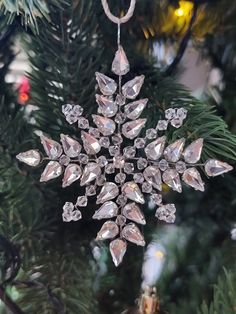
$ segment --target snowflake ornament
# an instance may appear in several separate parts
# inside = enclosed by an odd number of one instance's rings
[[[176,128],[180,128],[187,115],[186,108],[170,108],[165,111],[165,119],[159,120],[155,128],[147,129],[144,137],[138,137],[146,123],[147,118],[139,118],[147,104],[148,99],[136,99],[144,82],[144,75],[138,76],[121,86],[121,77],[129,72],[129,63],[123,48],[119,44],[112,66],[112,72],[119,76],[118,84],[111,78],[101,73],[96,72],[96,78],[101,94],[95,95],[98,106],[97,114],[92,115],[92,122],[82,116],[83,110],[81,106],[77,105],[67,104],[62,107],[62,111],[69,124],[77,123],[81,135],[76,139],[64,134],[60,134],[61,144],[43,135],[41,137],[41,141],[47,156],[43,156],[36,150],[30,150],[16,155],[19,160],[31,166],[37,166],[43,161],[48,161],[39,181],[45,182],[63,175],[62,184],[63,189],[79,180],[83,195],[78,196],[76,203],[66,202],[63,208],[62,218],[64,222],[76,221],[82,218],[82,208],[87,206],[89,197],[96,195],[98,207],[92,219],[106,220],[97,234],[97,240],[112,239],[110,243],[110,250],[114,264],[118,266],[121,262],[126,251],[128,241],[144,247],[145,242],[138,225],[145,225],[146,221],[140,205],[145,204],[145,196],[150,196],[157,207],[155,216],[160,220],[170,223],[175,222],[175,204],[163,204],[161,194],[163,182],[175,191],[182,193],[182,181],[196,190],[204,191],[204,183],[196,166],[204,166],[205,171],[208,176],[216,176],[232,170],[231,166],[224,162],[212,159],[208,160],[203,164],[198,164],[200,159],[203,146],[203,139],[199,138],[185,148],[185,138],[181,138],[168,145],[164,133],[168,126]]]

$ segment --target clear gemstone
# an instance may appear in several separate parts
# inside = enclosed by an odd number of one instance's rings
[[[66,166],[70,163],[70,157],[69,157],[65,155],[61,155],[60,159],[59,157],[59,162],[61,165]]]
[[[124,157],[119,155],[120,156],[117,156],[113,157],[113,163],[116,169],[117,168],[122,168],[124,167],[124,163],[125,163]]]
[[[199,161],[201,156],[203,145],[203,140],[201,137],[193,142],[184,150],[183,155],[186,162],[189,163],[193,164]]]
[[[151,199],[156,205],[160,205],[162,202],[162,195],[161,194],[153,193],[155,194],[151,194]]]
[[[126,158],[134,158],[136,153],[136,148],[132,146],[128,146],[124,148],[123,153]]]
[[[76,204],[77,206],[82,207],[86,207],[88,202],[88,200],[87,196],[79,196],[77,199]]]
[[[116,221],[117,225],[122,226],[124,226],[126,223],[126,217],[125,217],[122,215],[118,215],[116,219]]]
[[[134,201],[138,203],[144,204],[144,197],[137,184],[133,181],[129,182],[126,182],[122,187],[122,193],[129,199]]]
[[[157,136],[157,131],[153,128],[149,129],[146,131],[146,138],[151,139],[155,139]]]
[[[112,201],[107,201],[95,212],[92,218],[95,219],[99,219],[97,220],[104,219],[108,219],[117,216],[118,212],[118,208],[117,204]]]
[[[73,104],[66,104],[62,105],[62,112],[64,115],[68,115],[71,111],[73,107]]]
[[[166,120],[159,120],[157,124],[156,128],[161,131],[166,130],[168,126],[168,121]]]
[[[100,166],[101,167],[105,167],[108,163],[108,162],[105,156],[100,156],[97,158],[97,162]]]
[[[145,153],[147,157],[153,160],[156,160],[160,158],[163,152],[165,144],[166,138],[167,137],[163,136],[159,138],[158,138],[154,141],[148,144],[145,149]]]
[[[100,166],[96,163],[92,162],[89,162],[85,167],[81,178],[80,185],[83,186],[91,182],[97,178],[101,175],[101,170]]]
[[[96,180],[96,184],[99,186],[103,186],[106,181],[106,179],[105,175],[100,175]]]
[[[157,167],[153,166],[148,166],[144,171],[144,177],[146,180],[148,182],[155,188],[161,191],[162,189],[162,182],[160,170]]]
[[[66,187],[70,185],[81,177],[82,171],[79,165],[75,164],[70,164],[66,167],[64,175],[62,182],[62,187]]]
[[[118,205],[124,206],[127,202],[127,198],[123,195],[122,194],[118,196],[116,202]]]
[[[126,174],[124,173],[118,173],[115,177],[115,182],[120,184],[124,183],[126,178]]]
[[[182,178],[184,182],[188,185],[192,187],[196,190],[204,191],[204,184],[201,178],[200,174],[196,168],[188,168],[188,169],[184,171]]]
[[[96,186],[94,185],[90,185],[86,187],[86,195],[88,196],[92,196],[96,194]]]
[[[139,118],[139,117],[146,106],[148,99],[143,99],[127,104],[124,108],[125,113],[128,118],[132,120],[137,120],[135,119]]]
[[[115,57],[112,64],[112,72],[116,74],[117,75],[124,75],[128,73],[130,69],[129,63],[123,48],[120,44],[116,52]]]
[[[112,141],[114,145],[118,145],[122,143],[123,141],[123,139],[121,135],[120,134],[116,134],[112,136]]]
[[[139,148],[144,148],[146,143],[146,140],[143,138],[137,138],[136,140],[135,138],[134,144],[136,148],[141,149]]]
[[[127,248],[127,244],[124,240],[120,239],[116,239],[111,242],[109,247],[113,262],[114,263],[116,267],[121,263],[125,254]]]
[[[159,207],[156,212],[155,215],[159,220],[162,220],[169,223],[174,223],[175,219],[175,215],[176,209],[174,204],[167,204]]]
[[[94,137],[88,133],[83,131],[81,133],[81,140],[82,138],[84,148],[87,154],[89,154],[93,155],[98,153],[101,149],[101,147],[98,140]]]
[[[109,164],[105,167],[105,171],[107,174],[111,174],[115,172],[115,168],[114,164]]]
[[[134,169],[134,164],[132,163],[125,163],[124,168],[124,172],[128,174],[129,174],[133,173]]]
[[[79,154],[81,150],[81,146],[79,142],[72,138],[67,135],[61,134],[60,136],[62,144],[63,149],[66,155],[72,158],[77,157]]]
[[[122,86],[122,92],[125,97],[129,99],[135,99],[139,93],[144,81],[144,75],[142,75],[134,78],[133,80],[129,81]]]
[[[73,123],[77,122],[78,118],[74,115],[71,113],[66,115],[66,120],[69,124],[73,124]]]
[[[63,151],[61,145],[57,142],[43,135],[41,135],[40,140],[41,138],[41,142],[47,155],[50,159],[58,159],[61,155]]]
[[[89,160],[89,158],[86,154],[80,153],[82,154],[79,154],[78,158],[79,162],[83,164],[87,164]]]
[[[108,149],[111,156],[115,156],[119,155],[120,151],[120,149],[118,145],[113,145],[115,146],[110,146],[109,149]]]
[[[144,182],[142,185],[142,192],[147,193],[151,193],[152,191],[152,185],[148,182]]]
[[[161,159],[158,164],[160,170],[163,171],[164,171],[169,168],[169,164],[168,163],[165,159]]]
[[[78,127],[81,129],[85,129],[89,128],[89,122],[86,118],[82,117],[81,116],[78,120]]]
[[[96,138],[100,138],[100,134],[101,135],[98,129],[96,128],[94,128],[90,127],[88,131],[90,135],[94,136]]]
[[[135,224],[131,223],[130,223],[123,228],[122,232],[122,236],[127,240],[131,242],[136,244],[137,245],[144,246],[145,244],[145,242],[143,236],[138,228]]]
[[[224,173],[226,173],[232,170],[233,168],[232,166],[224,162],[218,160],[210,159],[206,162],[205,167],[205,171],[208,176],[210,176],[214,177],[220,175]]]
[[[175,191],[179,192],[180,193],[182,192],[182,188],[179,175],[177,171],[173,169],[167,169],[163,174],[163,179],[164,183],[165,183]]]
[[[187,110],[184,108],[181,108],[177,109],[176,113],[176,117],[177,117],[182,120],[184,120],[187,116]]]
[[[184,137],[167,146],[164,152],[164,156],[167,161],[172,162],[177,162],[180,158],[184,147],[185,141]]]
[[[116,114],[115,118],[115,122],[118,124],[123,124],[124,123],[126,119],[126,115],[124,113],[120,112]]]
[[[97,115],[92,115],[93,121],[97,127],[100,132],[105,136],[108,136],[114,133],[116,127],[114,121],[106,117],[104,117]]]
[[[176,113],[176,110],[172,108],[168,108],[170,109],[165,110],[165,118],[169,120],[171,120],[175,117]]]
[[[41,182],[45,182],[55,178],[61,175],[62,173],[62,166],[56,161],[50,161],[46,166],[41,176],[40,181]]]
[[[133,202],[126,205],[122,208],[122,214],[128,219],[140,224],[145,225],[146,223],[144,216],[138,205]]]
[[[94,74],[96,75],[96,79],[98,83],[100,89],[103,95],[109,95],[107,96],[114,94],[117,88],[117,85],[115,81],[107,76],[101,73],[97,72]]]
[[[147,159],[140,157],[137,162],[137,166],[139,170],[141,170],[145,168],[148,164]]]
[[[19,161],[23,162],[28,165],[34,167],[40,164],[41,158],[40,153],[36,150],[29,150],[18,154],[16,157]]]
[[[119,193],[119,189],[117,185],[115,183],[111,182],[106,182],[102,188],[98,196],[97,195],[97,199],[96,203],[99,204],[103,203],[107,201],[115,198]]]
[[[113,117],[116,113],[118,109],[118,107],[112,99],[102,95],[98,95],[97,93],[96,97],[96,101],[98,104],[101,112],[104,116],[109,117]]]
[[[113,238],[119,233],[119,229],[117,225],[114,221],[108,221],[104,223],[97,235],[96,240],[104,240]]]
[[[183,120],[179,118],[175,118],[173,119],[172,119],[170,123],[171,123],[172,126],[176,128],[180,128],[182,126],[183,122]]]
[[[82,215],[80,210],[74,210],[71,214],[71,220],[73,221],[77,221],[81,219],[82,217]]]
[[[143,183],[144,181],[144,177],[142,173],[135,173],[133,176],[134,181],[137,183]]]
[[[125,137],[129,139],[133,139],[138,136],[141,130],[145,125],[146,121],[146,119],[138,119],[134,121],[126,122],[122,127],[122,132]]]
[[[63,207],[63,212],[67,213],[71,213],[74,209],[74,206],[72,202],[66,202]]]
[[[118,94],[116,97],[115,102],[117,105],[122,106],[125,104],[125,98],[122,94]]]
[[[78,117],[82,115],[83,113],[83,108],[79,105],[74,105],[72,109],[73,114]]]
[[[110,144],[110,141],[108,137],[101,137],[99,141],[100,145],[103,147],[108,148]]]
[[[175,166],[175,170],[176,168],[177,172],[182,173],[186,170],[186,166],[185,162],[181,161],[178,161]]]

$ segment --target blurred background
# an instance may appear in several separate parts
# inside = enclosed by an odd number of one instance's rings
[[[60,132],[76,136],[76,129],[65,121],[61,112],[61,105],[72,102],[80,104],[88,115],[96,111],[94,72],[99,71],[109,74],[116,47],[116,26],[106,18],[99,0],[36,0],[32,1],[2,0],[0,4],[0,269],[0,313],[27,313],[114,314],[118,313],[163,314],[236,314],[236,270],[235,266],[236,250],[236,188],[235,171],[211,180],[205,178],[206,190],[203,194],[185,186],[182,194],[174,193],[165,185],[163,198],[169,202],[175,201],[177,209],[177,219],[175,224],[165,224],[157,221],[153,204],[149,202],[143,209],[147,218],[147,224],[143,230],[147,244],[143,250],[131,244],[121,266],[115,268],[110,257],[107,244],[96,243],[94,239],[101,223],[90,220],[96,205],[92,202],[86,210],[84,219],[78,222],[63,223],[61,217],[62,207],[66,200],[76,200],[80,187],[76,184],[62,190],[59,180],[40,185],[39,180],[42,169],[33,169],[18,163],[15,157],[19,152],[32,148],[42,149],[37,132],[42,131],[58,141]],[[121,27],[121,40],[131,65],[131,76],[145,74],[146,79],[141,94],[151,100],[144,114],[149,120],[149,128],[163,116],[163,111],[169,107],[183,107],[189,110],[188,121],[182,128],[168,134],[170,140],[183,136],[191,139],[202,137],[205,141],[202,160],[211,157],[236,164],[236,2],[227,0],[203,0],[187,1],[165,0],[138,0],[133,18]],[[160,300],[160,309],[138,309],[138,303],[144,295],[147,286],[155,290],[151,303]],[[129,0],[108,1],[112,12],[118,16],[123,16],[129,6]]]

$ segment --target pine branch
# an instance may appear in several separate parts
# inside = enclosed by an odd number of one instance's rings
[[[2,301],[9,309],[13,314],[25,314],[25,312],[23,312],[17,304],[12,301],[6,293],[4,288],[1,285],[0,288],[0,298]]]

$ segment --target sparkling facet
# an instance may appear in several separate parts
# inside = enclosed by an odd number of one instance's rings
[[[122,46],[120,44],[116,52],[115,57],[112,64],[112,72],[116,74],[117,75],[124,75],[128,73],[130,69],[129,63],[124,50]]]
[[[200,174],[197,169],[192,167],[193,168],[188,168],[188,169],[184,171],[182,178],[185,183],[192,187],[196,190],[204,191],[204,184],[201,178]]]
[[[106,181],[106,176],[104,175],[100,175],[96,180],[96,184],[99,186],[103,186]]]
[[[184,108],[178,108],[176,111],[176,117],[177,117],[182,120],[184,120],[187,116],[187,110]]]
[[[122,187],[122,193],[129,199],[134,201],[138,203],[144,204],[144,197],[137,184],[133,181],[129,182],[126,182]]]
[[[93,155],[98,153],[101,149],[101,147],[98,140],[94,137],[88,133],[83,131],[81,133],[81,140],[82,138],[84,148],[87,153]]]
[[[111,182],[106,182],[102,188],[101,191],[97,197],[97,199],[96,203],[99,204],[103,203],[107,201],[115,198],[119,193],[119,189],[117,185],[115,183]]]
[[[29,150],[18,154],[16,157],[19,161],[23,162],[28,165],[34,167],[40,164],[41,158],[40,153],[36,150]]]
[[[107,201],[95,212],[92,218],[95,219],[99,219],[97,220],[104,219],[108,219],[117,216],[118,212],[118,208],[117,204],[112,201]]]
[[[176,209],[174,204],[165,204],[167,205],[163,205],[158,208],[155,215],[159,220],[162,220],[168,223],[174,223],[175,219],[175,215]]]
[[[144,148],[146,143],[146,139],[144,138],[136,138],[134,142],[135,147],[139,149],[142,148]]]
[[[108,163],[107,158],[104,156],[102,155],[97,158],[97,162],[100,166],[101,167],[105,167]]]
[[[101,170],[100,166],[97,163],[93,162],[89,162],[85,167],[80,181],[80,185],[83,186],[91,182],[97,178],[101,175]]]
[[[128,174],[129,174],[133,173],[134,169],[134,164],[132,163],[125,163],[124,166],[124,172]]]
[[[86,186],[86,192],[85,192],[87,196],[92,196],[96,194],[96,186],[94,185],[88,185],[90,186]]]
[[[109,249],[110,247],[110,251],[112,258],[112,259],[116,267],[121,263],[125,254],[127,247],[127,242],[121,239],[114,239],[110,244]]]
[[[177,172],[182,173],[186,170],[186,166],[185,162],[182,161],[178,161],[175,165],[175,170],[176,168]]]
[[[113,163],[115,167],[116,168],[120,169],[124,167],[125,161],[123,156],[120,155],[118,156],[113,157]]]
[[[171,108],[170,108],[166,110],[165,111],[165,118],[169,120],[173,119],[174,118],[176,113],[175,109]]]
[[[136,148],[132,146],[128,146],[124,148],[123,153],[126,158],[134,158],[136,153]]]
[[[148,182],[144,182],[142,185],[142,192],[145,193],[151,193],[153,188],[152,189],[152,185]]]
[[[124,173],[119,173],[117,174],[116,174],[115,178],[115,182],[120,184],[124,183],[126,178],[126,174]]]
[[[165,145],[166,138],[167,137],[163,136],[159,138],[158,138],[154,141],[148,144],[145,149],[145,153],[148,158],[154,160],[158,160],[161,156],[163,152]]]
[[[145,242],[143,236],[138,228],[135,224],[131,223],[130,223],[123,228],[122,232],[122,236],[127,240],[131,242],[136,244],[137,245],[144,246],[145,244]]]
[[[96,240],[104,240],[113,238],[119,233],[119,229],[117,225],[114,221],[108,221],[104,223],[97,235]]]
[[[107,95],[113,95],[117,88],[117,85],[115,81],[107,76],[101,73],[97,72],[94,74],[96,75],[96,79],[98,83],[100,89],[102,93],[102,94]]]
[[[129,139],[133,139],[138,136],[141,130],[145,125],[146,121],[146,119],[138,119],[134,121],[126,122],[122,127],[122,132],[125,137]]]
[[[140,224],[145,225],[146,223],[144,216],[138,205],[133,202],[126,205],[122,208],[122,214],[128,219]]]
[[[81,146],[79,142],[72,138],[67,135],[62,134],[60,135],[63,149],[66,155],[72,158],[77,157],[79,154],[81,150]]]
[[[134,78],[133,80],[129,81],[122,86],[122,92],[125,97],[129,99],[135,99],[139,93],[144,81],[144,75],[142,75]]]
[[[149,182],[152,186],[160,191],[162,190],[162,182],[160,170],[157,167],[153,166],[148,166],[144,171],[144,178],[145,178],[147,182]]]
[[[162,202],[162,195],[160,194],[155,193],[151,194],[151,199],[156,205],[160,205]]]
[[[233,167],[225,162],[219,161],[220,160],[209,159],[205,164],[205,171],[208,176],[210,176],[214,177],[230,171],[234,168]]]
[[[110,146],[109,149],[108,149],[111,156],[118,156],[120,151],[120,149],[118,145],[112,145],[114,146]]]
[[[63,207],[63,211],[66,213],[70,213],[74,210],[74,206],[72,202],[66,202]]]
[[[133,176],[134,181],[137,183],[143,183],[144,181],[144,177],[142,173],[135,173]]]
[[[62,173],[62,166],[58,163],[60,162],[54,161],[50,161],[46,166],[41,176],[40,181],[41,182],[45,182],[55,178],[61,175]]]
[[[66,187],[70,185],[81,177],[82,171],[79,165],[75,164],[70,164],[66,167],[62,183],[62,187]]]
[[[124,96],[121,94],[117,94],[115,101],[116,104],[120,106],[123,106],[124,105],[126,100]]]
[[[173,169],[167,169],[163,174],[163,181],[175,191],[176,191],[180,193],[182,192],[182,188],[179,175],[177,171]]]
[[[50,159],[58,159],[62,153],[63,152],[62,149],[61,145],[57,142],[43,135],[40,136],[41,142],[47,155]]]
[[[106,117],[104,117],[97,115],[92,115],[93,121],[96,125],[98,129],[104,136],[108,136],[114,133],[116,127],[114,121]]]
[[[110,141],[108,137],[101,137],[99,141],[100,145],[103,147],[108,148],[110,144]]]
[[[105,171],[107,174],[111,174],[115,172],[115,168],[114,164],[109,164],[105,167]]]
[[[184,158],[187,163],[191,163],[192,164],[197,163],[200,159],[203,146],[203,140],[204,139],[200,138],[190,144],[184,151],[183,154]]]
[[[132,120],[137,120],[135,119],[139,118],[139,117],[146,106],[148,99],[140,99],[140,100],[127,104],[124,108],[125,113],[128,118]]]
[[[145,168],[148,164],[147,159],[140,157],[137,161],[137,166],[139,170],[141,170]]]
[[[157,133],[156,129],[152,128],[150,130],[149,128],[146,132],[146,138],[149,139],[155,139],[157,137]]]
[[[168,126],[168,120],[159,120],[157,124],[156,129],[160,130],[161,131],[166,130]]]
[[[121,195],[118,196],[116,202],[118,205],[123,206],[127,203],[127,197],[125,197],[125,196],[121,194]]]
[[[184,147],[185,141],[184,137],[167,146],[164,152],[164,156],[167,161],[172,162],[177,162],[180,158]]]
[[[114,145],[118,145],[122,143],[123,142],[123,138],[120,134],[116,134],[112,136],[112,142]]]
[[[118,215],[116,219],[116,221],[117,225],[121,226],[121,227],[125,225],[126,223],[126,217],[122,215]]]
[[[88,129],[89,134],[95,137],[96,138],[100,138],[101,135],[98,129],[99,128],[95,128],[91,127]]]
[[[80,117],[78,120],[78,127],[81,129],[85,129],[89,128],[89,123],[88,119],[84,118],[85,117]]]
[[[82,207],[86,207],[88,202],[88,200],[87,196],[79,196],[77,199],[76,204],[77,206]]]
[[[100,110],[103,115],[107,117],[113,117],[116,113],[118,109],[118,107],[114,101],[110,98],[105,96],[96,94],[96,102],[98,103],[99,107]]]
[[[126,115],[124,113],[120,112],[118,112],[115,117],[115,122],[118,124],[123,124],[124,123],[126,119]]]
[[[69,213],[70,212],[63,212],[62,217],[63,221],[66,222],[77,221],[81,219],[82,218],[82,214],[81,214],[80,210],[75,210]]]
[[[64,155],[61,155],[59,159],[59,163],[64,166],[67,166],[70,162],[71,158],[70,160],[70,156],[69,158],[68,156],[63,154]]]
[[[162,171],[165,171],[168,167],[169,169],[169,164],[168,163],[165,159],[161,159],[158,164],[159,169]]]
[[[172,119],[170,123],[171,123],[172,126],[176,128],[180,128],[182,126],[183,122],[183,120],[179,118],[175,118],[173,119]]]
[[[79,162],[83,164],[87,164],[89,160],[89,158],[86,154],[80,153],[82,154],[79,154],[78,158]]]

